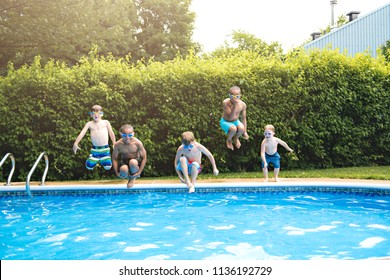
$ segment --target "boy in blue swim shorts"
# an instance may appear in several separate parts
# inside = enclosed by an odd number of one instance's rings
[[[244,139],[249,139],[247,132],[246,107],[247,108],[246,104],[241,100],[241,89],[237,86],[233,86],[229,91],[229,98],[227,98],[222,102],[223,108],[223,113],[222,117],[220,121],[220,126],[227,136],[226,144],[229,149],[234,150],[233,142],[237,149],[241,148],[241,143],[238,138],[243,135]],[[240,114],[242,122],[240,121]]]
[[[102,107],[98,105],[94,105],[89,113],[93,120],[86,123],[84,127],[76,139],[73,146],[73,152],[76,153],[78,149],[80,149],[78,145],[88,130],[90,131],[92,146],[89,157],[86,161],[86,169],[92,170],[99,162],[105,170],[110,170],[112,166],[112,162],[110,152],[110,148],[108,144],[108,138],[110,137],[114,146],[115,140],[115,135],[112,129],[110,122],[102,119],[103,114]]]
[[[268,180],[268,167],[272,164],[274,168],[274,177],[275,181],[279,181],[278,177],[280,169],[280,156],[277,151],[277,146],[279,144],[286,148],[290,153],[294,151],[288,146],[286,142],[276,137],[274,137],[275,133],[275,129],[273,125],[266,125],[264,129],[265,130],[264,135],[265,137],[261,144],[261,152],[260,152],[262,163],[263,172],[265,179],[264,181],[267,182]]]
[[[198,175],[202,170],[201,162],[202,154],[206,155],[209,159],[212,165],[214,175],[218,176],[219,172],[216,166],[215,160],[213,156],[209,150],[201,144],[196,141],[193,133],[189,131],[182,133],[182,145],[178,148],[174,162],[174,166],[177,173],[181,182],[186,184],[189,189],[190,194],[195,191],[195,186],[196,180]],[[188,177],[191,176],[191,179]]]

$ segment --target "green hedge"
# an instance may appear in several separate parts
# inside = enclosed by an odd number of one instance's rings
[[[260,171],[259,147],[262,139],[264,124],[272,123],[276,128],[276,133],[294,149],[299,160],[290,155],[281,147],[282,169],[380,165],[390,165],[390,114],[390,68],[383,61],[364,55],[351,58],[330,50],[307,53],[302,52],[289,56],[285,60],[264,58],[250,52],[243,52],[232,57],[202,58],[191,56],[164,63],[153,62],[130,65],[126,60],[89,56],[80,61],[79,65],[70,68],[54,61],[41,66],[39,56],[32,65],[17,69],[10,67],[6,76],[0,78],[0,143],[0,157],[11,151],[16,158],[17,169],[13,180],[25,180],[31,167],[40,153],[45,150],[51,159],[48,180],[66,180],[114,178],[113,173],[99,168],[92,172],[85,170],[84,163],[91,147],[88,133],[80,144],[81,150],[75,156],[72,151],[73,142],[89,118],[87,113],[92,105],[99,104],[104,108],[104,118],[110,121],[116,134],[122,124],[129,123],[133,125],[139,139],[143,142],[148,153],[148,160],[143,176],[175,175],[173,164],[175,152],[180,143],[180,136],[183,131],[191,130],[200,142],[210,149],[214,155],[220,172],[239,171]],[[226,137],[218,126],[222,111],[221,103],[232,84],[242,87],[243,100],[247,103],[249,141],[243,140],[241,149],[234,151],[227,149],[225,143]],[[11,164],[5,163],[0,171],[0,179],[5,181]],[[43,170],[43,162],[32,179],[39,180]],[[211,172],[209,161],[204,159],[205,172]]]

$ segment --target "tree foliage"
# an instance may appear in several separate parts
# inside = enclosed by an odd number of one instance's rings
[[[129,54],[133,62],[143,58],[155,57],[156,60],[165,60],[174,58],[178,52],[185,53],[194,46],[191,39],[194,14],[188,10],[191,0],[86,0],[82,1],[70,0],[47,1],[43,0],[1,0],[0,5],[0,65],[3,69],[10,60],[17,67],[27,63],[31,63],[37,54],[44,63],[51,59],[73,65],[94,46],[98,46],[99,53],[103,55],[111,54],[115,57],[122,58]]]
[[[387,42],[380,47],[380,51],[384,58],[389,64],[390,62],[390,40],[388,40]]]
[[[133,53],[138,59],[143,58],[147,60],[152,57],[159,61],[162,61],[174,58],[178,53],[183,54],[187,53],[188,49],[196,46],[191,39],[195,14],[188,11],[192,0],[135,0],[134,2],[136,7],[139,20],[137,24],[137,31],[135,37],[138,43],[139,50]]]
[[[281,56],[283,52],[281,45],[277,42],[273,42],[269,44],[253,35],[242,31],[233,31],[231,37],[231,41],[229,42],[225,41],[225,45],[216,49],[216,50],[211,53],[211,56],[215,57],[219,56],[234,55],[243,51],[251,51],[259,55],[264,57],[277,56]]]

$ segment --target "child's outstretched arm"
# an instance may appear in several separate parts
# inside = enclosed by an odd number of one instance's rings
[[[275,137],[276,141],[290,152],[293,152],[293,149],[290,148],[286,142],[280,139]]]
[[[76,139],[73,145],[72,151],[76,154],[77,150],[81,148],[78,147],[78,144],[82,139],[85,135],[89,128],[89,121],[84,127]]]
[[[213,169],[213,173],[216,177],[219,173],[219,170],[217,169],[215,160],[213,156],[209,150],[205,147],[202,145],[200,145],[200,151],[208,157],[212,165]]]

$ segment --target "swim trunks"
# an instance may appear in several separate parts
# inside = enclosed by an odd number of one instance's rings
[[[109,145],[104,145],[106,146],[93,146],[90,151],[90,155],[86,161],[86,168],[92,171],[94,167],[99,163],[102,165],[105,170],[110,170],[112,166],[112,162],[111,158]]]
[[[273,164],[273,167],[276,168],[280,168],[280,156],[277,151],[276,153],[272,155],[267,155],[269,154],[265,153],[265,157],[269,168],[270,164]],[[262,161],[262,168],[264,168],[264,164]]]
[[[121,159],[121,161],[119,163],[119,167],[123,166],[124,165],[130,166],[129,165],[129,163],[131,159]],[[138,167],[142,161],[142,158],[135,158],[133,159],[137,160],[138,164]]]
[[[232,126],[236,126],[236,127],[241,124],[243,123],[241,121],[237,119],[237,120],[233,122],[229,122],[222,118],[221,117],[220,124],[220,125],[222,129],[225,133],[226,135],[228,132],[230,127]]]
[[[199,174],[200,174],[202,170],[202,166],[197,162],[188,161],[187,157],[186,160],[188,167],[188,174],[191,174],[193,164],[195,166],[196,166],[198,173]],[[181,171],[182,173],[183,171],[180,161],[179,161],[177,165],[177,170]]]

